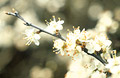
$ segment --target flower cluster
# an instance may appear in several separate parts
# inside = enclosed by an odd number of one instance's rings
[[[26,29],[24,34],[27,36],[23,39],[26,39],[27,41],[26,45],[30,45],[33,41],[37,47],[40,43],[39,44],[39,39],[41,38],[39,34],[41,33],[39,32],[44,32],[55,37],[60,38],[54,41],[54,45],[53,49],[55,49],[54,52],[63,56],[64,55],[70,56],[76,61],[72,61],[71,66],[70,64],[69,72],[67,72],[66,77],[67,78],[97,78],[105,78],[110,76],[110,78],[119,78],[120,76],[120,57],[116,57],[116,50],[111,50],[111,43],[112,43],[108,38],[106,34],[107,30],[113,27],[112,24],[116,22],[111,18],[112,16],[107,11],[100,19],[100,20],[94,30],[99,30],[98,33],[97,31],[93,32],[93,30],[90,31],[84,29],[81,31],[80,32],[80,27],[74,28],[74,32],[70,31],[67,33],[66,39],[64,39],[61,35],[59,31],[63,29],[62,23],[63,25],[64,21],[59,18],[57,22],[54,15],[52,20],[49,22],[47,22],[47,26],[46,30],[45,30],[25,21],[19,14],[18,16],[18,12],[14,11],[16,12],[11,13],[11,12],[6,13],[6,14],[15,16],[25,22],[25,25],[33,27],[34,28]],[[98,29],[100,28],[102,23],[103,25],[103,29],[104,29],[101,34],[101,30]],[[114,31],[116,31],[117,27],[117,23],[116,26],[116,27]],[[106,16],[107,12],[109,14],[110,15]],[[35,28],[39,30],[40,31],[36,31]],[[92,57],[88,56],[90,55],[94,57]]]
[[[56,40],[54,42],[54,48],[58,49],[60,54],[62,55],[66,55],[74,57],[72,58],[74,59],[82,57],[81,56],[82,48],[84,48],[85,44],[85,43],[89,41],[88,38],[89,40],[89,33],[84,30],[86,29],[83,29],[80,33],[79,26],[78,28],[74,28],[74,32],[69,31],[68,35],[67,33],[67,37],[66,41]]]
[[[89,53],[94,53],[96,51],[101,51],[99,50],[106,51],[106,48],[110,47],[110,46],[112,42],[109,40],[108,39],[106,35],[105,34],[101,34],[97,36],[95,36],[95,38],[91,40],[86,44],[86,48],[87,48]]]
[[[87,54],[83,53],[83,56],[81,60],[79,59],[78,59],[75,61],[71,61],[71,63],[69,69],[69,70],[66,75],[65,78],[106,78],[106,74],[103,72],[106,72],[102,69],[104,69],[104,66],[102,64],[101,65],[99,61],[92,57],[89,57]]]
[[[106,52],[106,51],[110,46],[112,42],[109,40],[108,39],[106,35],[104,34],[100,34],[94,37],[94,38],[89,36],[92,35],[84,29],[81,31],[80,30],[78,26],[78,28],[74,28],[74,31],[73,32],[69,31],[68,35],[67,33],[67,37],[66,41],[64,41],[58,40],[54,41],[55,46],[54,44],[54,48],[58,49],[60,54],[62,55],[66,55],[71,56],[76,59],[76,57],[80,56],[78,57],[80,57],[82,52],[84,52],[85,47],[88,51],[88,53],[92,54],[98,52],[103,51],[101,52]],[[59,45],[60,47],[57,46]]]
[[[120,57],[116,57],[116,50],[114,50],[110,53],[112,54],[112,58],[107,59],[108,63],[108,65],[107,63],[105,67],[108,68],[110,73],[112,73],[112,75],[120,75]]]
[[[60,30],[64,29],[63,28],[62,24],[65,22],[62,20],[61,21],[59,17],[58,19],[60,20],[56,21],[55,16],[53,16],[53,21],[50,22],[50,23],[46,21],[48,26],[47,27],[46,29],[48,33],[49,32],[52,34],[58,34]],[[26,29],[24,34],[28,37],[23,38],[25,39],[29,42],[26,43],[26,45],[30,45],[32,42],[36,43],[34,44],[38,46],[39,45],[39,41],[38,40],[40,39],[40,35],[38,34],[41,32],[37,33],[34,28],[29,28],[31,29]]]
[[[112,77],[119,76],[120,74],[120,61],[119,63],[120,58],[118,57],[116,57],[116,51],[112,51],[112,53],[111,52],[110,46],[112,42],[110,41],[105,33],[95,33],[96,35],[91,34],[91,32],[84,29],[81,31],[80,32],[80,27],[74,28],[73,26],[74,30],[75,31],[70,31],[67,33],[66,40],[58,39],[54,41],[54,46],[53,48],[57,55],[58,54],[59,54],[63,56],[68,55],[66,56],[71,56],[73,60],[77,60],[76,61],[74,64],[78,64],[80,65],[76,67],[78,68],[79,66],[80,68],[81,70],[80,70],[76,70],[74,71],[75,68],[70,68],[70,70],[67,74],[66,78],[70,78],[77,77],[77,78],[82,77],[84,78],[89,77],[93,78],[96,77],[101,78],[105,78],[108,76],[103,72],[108,72],[112,74]],[[54,15],[53,17],[53,21],[49,22],[47,22],[48,27],[47,25],[46,31],[48,31],[48,33],[59,35],[60,35],[59,31],[63,29],[62,23],[63,25],[64,21],[59,19],[57,22]],[[40,32],[35,31],[35,29],[33,28],[32,28],[25,30],[25,33],[24,33],[27,37],[23,38],[27,40],[27,41],[26,45],[30,45],[33,41],[37,47],[40,43],[39,44],[39,39],[41,38],[39,34]],[[92,57],[90,57],[85,53],[92,54],[90,55],[95,54],[97,56],[98,53],[101,58],[101,59],[98,60],[102,60],[106,62],[105,66],[101,65],[101,63],[94,58]],[[85,76],[82,75],[86,74],[81,72],[81,71],[82,70],[83,71],[87,73],[87,75]],[[112,54],[112,58],[110,58],[111,54]],[[88,59],[86,62],[85,59]],[[80,61],[80,63],[78,62],[77,61]]]

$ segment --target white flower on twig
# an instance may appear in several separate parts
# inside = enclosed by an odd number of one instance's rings
[[[57,51],[58,49],[58,51],[62,56],[65,55],[64,48],[64,41],[63,41],[60,39],[56,40],[54,42],[54,49],[55,47]]]
[[[108,65],[107,63],[105,67],[109,69],[112,74],[120,74],[120,57],[116,57],[116,50],[113,50],[111,53],[111,54],[113,58],[107,59]]]
[[[112,42],[109,40],[108,39],[106,35],[102,34],[95,36],[95,39],[93,40],[88,40],[90,41],[86,44],[86,48],[87,48],[89,53],[94,53],[96,51],[100,51],[102,48],[103,51],[107,49],[109,46],[110,48],[110,46]]]
[[[40,44],[38,40],[42,37],[39,36],[39,34],[35,33],[35,29],[26,29],[24,34],[27,36],[23,39],[26,39],[27,41],[26,45],[30,45],[32,42],[36,43],[34,44],[38,46]]]
[[[52,19],[51,22],[47,22],[48,28],[47,26],[47,31],[52,32],[50,33],[54,34],[58,31],[63,29],[62,23],[63,25],[64,21],[62,19],[61,21],[59,17],[57,22],[54,15],[53,17],[53,21]]]

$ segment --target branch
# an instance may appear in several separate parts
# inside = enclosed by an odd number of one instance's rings
[[[93,53],[93,54],[88,53],[88,50],[85,48],[83,48],[83,51],[89,55],[93,56],[94,57],[98,60],[104,65],[108,63],[107,62],[103,60],[101,56],[99,55],[101,54],[97,54],[97,55]]]
[[[13,9],[13,12],[8,12],[5,14],[10,15],[11,15],[16,17],[23,21],[24,23],[24,25],[33,27],[34,28],[39,29],[41,33],[42,32],[43,32],[50,35],[58,38],[64,41],[65,41],[67,40],[63,38],[59,32],[56,36],[56,34],[53,34],[47,31],[42,28],[32,24],[32,23],[27,22],[22,16],[20,16],[18,12]],[[88,53],[88,50],[85,48],[83,48],[83,51],[89,55],[90,55],[94,57],[98,60],[104,65],[107,63],[102,59],[100,55],[97,55]]]
[[[18,12],[13,9],[13,12],[8,12],[5,14],[10,15],[11,15],[16,17],[23,21],[24,23],[24,25],[29,26],[30,26],[39,30],[41,31],[39,32],[43,32],[50,35],[58,38],[64,41],[66,41],[61,35],[60,33],[56,35],[57,34],[53,34],[49,32],[38,26],[31,24],[33,23],[28,22],[21,16],[20,16]]]

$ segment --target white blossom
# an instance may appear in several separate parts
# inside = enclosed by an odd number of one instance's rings
[[[84,28],[79,35],[80,38],[78,39],[82,42],[89,42],[90,35],[87,31],[86,32]]]
[[[27,41],[26,45],[30,45],[32,42],[36,43],[34,44],[38,46],[40,44],[39,41],[40,37],[41,38],[39,34],[35,33],[35,29],[31,29],[33,28],[30,29],[26,29],[24,34],[27,36],[23,39],[26,39]]]
[[[67,44],[67,49],[70,50],[74,50],[76,45],[76,39],[75,35],[71,32],[70,31],[67,35],[66,46]]]
[[[115,74],[116,73],[120,73],[120,57],[113,57],[115,58],[111,58],[106,61],[108,61],[108,65],[107,63],[106,68],[109,68],[111,73]]]
[[[102,34],[95,36],[95,39],[89,40],[90,41],[86,44],[86,48],[87,48],[89,53],[94,53],[96,51],[100,51],[101,49],[106,50],[109,46],[110,48],[110,46],[112,42],[109,40],[108,39],[106,35],[105,34]]]
[[[91,76],[91,78],[106,78],[106,74],[98,71],[94,72]]]
[[[92,54],[93,52],[94,54],[95,50],[99,49],[99,45],[95,45],[93,40],[89,40],[91,41],[86,44],[86,48],[88,49],[88,53]]]
[[[53,20],[51,22],[47,22],[47,26],[48,25],[46,29],[48,29],[46,30],[53,34],[57,33],[55,32],[58,31],[63,29],[62,23],[63,25],[64,21],[62,20],[60,20],[60,17],[58,21],[56,21],[55,16],[53,16]]]
[[[65,42],[61,40],[55,40],[54,43],[54,47],[58,49],[56,50],[61,50],[58,52],[62,55],[66,55],[71,56],[73,60],[76,60],[81,58],[82,57],[81,53],[82,51],[81,46],[77,44],[77,39],[79,43],[79,37],[80,33],[79,26],[78,28],[73,31],[75,32],[70,32],[67,34],[67,38]]]
[[[62,39],[58,39],[54,41],[54,49],[55,47],[58,51],[59,49],[59,52],[62,56],[65,55],[64,46],[64,41],[60,40]]]

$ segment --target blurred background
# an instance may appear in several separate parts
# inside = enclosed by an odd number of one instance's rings
[[[104,14],[104,16],[108,16],[111,20],[116,22],[114,24],[109,22],[111,21],[104,19],[103,19],[106,24],[106,22],[109,24],[108,29],[110,31],[106,31],[110,40],[112,40],[112,48],[117,50],[119,56],[120,46],[120,29],[119,25],[120,19],[120,0],[0,0],[0,78],[64,78],[66,73],[67,73],[69,65],[71,58],[69,57],[56,55],[53,51],[52,46],[53,48],[53,37],[50,36],[44,33],[41,33],[40,46],[36,46],[33,44],[29,45],[31,46],[25,46],[26,40],[22,39],[25,37],[24,32],[26,28],[23,24],[24,23],[20,20],[12,16],[9,16],[4,13],[6,11],[11,11],[13,7],[14,8],[20,13],[20,15],[30,22],[43,28],[44,28],[48,25],[45,24],[45,20],[53,19],[52,18],[52,16],[55,15],[57,20],[58,16],[59,17],[66,22],[63,24],[64,28],[62,32],[61,32],[64,37],[65,37],[67,32],[66,30],[68,29],[73,30],[73,26],[77,27],[78,26],[82,27],[79,29],[93,29],[96,27],[102,28],[104,25],[99,24],[102,17],[99,15]]]

